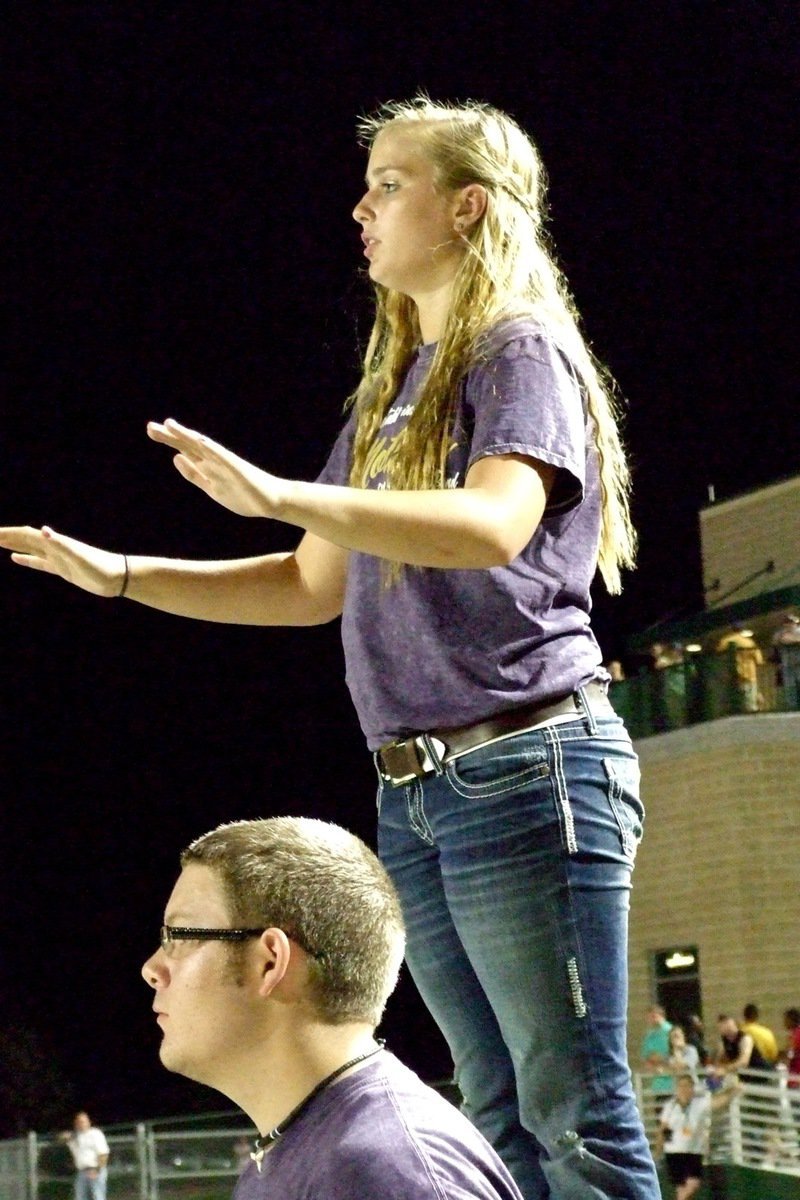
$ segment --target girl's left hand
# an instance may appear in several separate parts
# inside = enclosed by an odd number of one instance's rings
[[[288,486],[287,482],[262,470],[210,439],[181,425],[170,417],[162,425],[151,421],[146,428],[149,437],[176,450],[174,464],[183,477],[201,489],[214,500],[236,514],[249,517],[278,517]]]

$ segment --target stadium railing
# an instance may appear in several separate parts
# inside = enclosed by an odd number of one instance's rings
[[[105,1129],[111,1151],[108,1176],[108,1200],[229,1200],[236,1178],[248,1161],[255,1132],[241,1113],[231,1112],[167,1119]],[[788,1077],[784,1068],[767,1072],[751,1072],[738,1097],[712,1116],[707,1159],[711,1171],[718,1170],[713,1196],[762,1200],[800,1196],[800,1077]],[[70,1200],[75,1176],[69,1153],[56,1134],[32,1132],[23,1138],[0,1140],[0,1197],[4,1200]],[[634,1086],[648,1137],[655,1148],[659,1111],[672,1092],[655,1088],[652,1074],[636,1072]],[[698,1078],[698,1090],[706,1089],[705,1079]],[[452,1096],[452,1085],[442,1085],[442,1090]]]

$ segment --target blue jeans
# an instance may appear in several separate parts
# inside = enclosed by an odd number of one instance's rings
[[[605,703],[570,722],[519,734],[460,756],[436,773],[396,787],[382,779],[379,792],[379,853],[400,892],[408,933],[407,961],[419,991],[448,1042],[465,1111],[506,1162],[526,1200],[601,1200],[661,1200],[657,1177],[635,1101],[626,1050],[627,930],[631,873],[642,829],[638,762],[622,722]]]
[[[106,1200],[107,1174],[107,1168],[99,1168],[96,1177],[91,1178],[85,1170],[78,1171],[76,1175],[74,1192],[76,1200]]]

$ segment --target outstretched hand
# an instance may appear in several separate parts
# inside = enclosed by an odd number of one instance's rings
[[[171,417],[162,424],[150,422],[147,427],[148,437],[177,451],[173,463],[183,477],[201,489],[214,500],[236,514],[243,516],[277,517],[288,485],[285,481],[262,470],[210,439],[181,425]]]
[[[45,526],[39,529],[25,526],[0,528],[0,547],[12,551],[11,560],[19,565],[57,575],[69,582],[95,595],[114,597],[120,595],[126,576],[125,555],[100,549],[60,534]]]

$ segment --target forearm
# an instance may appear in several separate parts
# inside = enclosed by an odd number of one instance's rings
[[[530,509],[521,521],[512,497],[494,494],[480,487],[423,491],[373,490],[298,482],[290,485],[277,515],[284,520],[344,548],[411,565],[439,568],[486,568],[508,563],[520,552],[529,539],[541,513],[532,520]]]
[[[415,491],[355,488],[282,479],[259,469],[206,437],[168,420],[162,425],[150,423],[150,436],[178,451],[173,462],[183,476],[239,516],[272,518],[292,524],[330,545],[412,565],[440,568],[485,568],[510,563],[529,542],[540,521],[557,471],[553,466],[516,453],[487,454],[469,466],[463,487]]]
[[[142,556],[128,556],[129,574],[125,597],[147,606],[189,618],[232,624],[301,626],[319,624],[336,616],[336,605],[328,607],[316,598],[305,584],[294,554],[286,553],[245,559],[214,561],[194,561]]]

